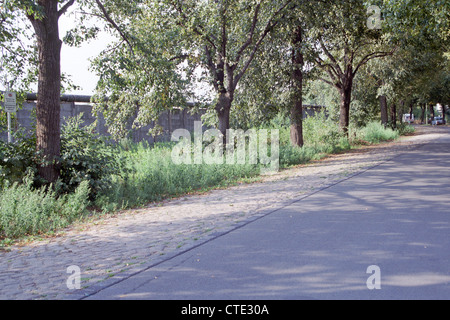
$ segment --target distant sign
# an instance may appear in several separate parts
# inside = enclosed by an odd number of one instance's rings
[[[15,113],[17,110],[17,106],[16,93],[14,92],[5,92],[4,97],[4,103],[5,111],[11,113]]]

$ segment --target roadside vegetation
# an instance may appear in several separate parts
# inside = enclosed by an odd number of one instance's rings
[[[170,157],[174,143],[160,143],[151,145],[124,140],[119,143],[110,143],[93,132],[92,127],[81,127],[81,118],[72,118],[63,126],[62,137],[61,177],[54,185],[47,186],[36,175],[40,159],[33,146],[33,136],[18,135],[12,145],[0,141],[0,240],[3,244],[28,236],[53,233],[81,219],[99,213],[104,214],[141,206],[168,198],[230,185],[239,182],[252,181],[260,175],[261,164],[219,165],[200,164],[196,165],[175,165]],[[280,169],[310,162],[321,158],[328,154],[346,151],[361,144],[368,144],[397,139],[404,132],[410,132],[413,128],[405,125],[403,131],[393,130],[375,122],[369,123],[366,127],[351,129],[350,139],[342,134],[337,123],[328,118],[323,113],[305,119],[304,124],[305,143],[303,147],[292,146],[289,137],[289,120],[278,115],[266,128],[279,129],[280,141]]]
[[[34,134],[17,132],[13,143],[0,142],[0,241],[6,243],[25,236],[51,233],[87,216],[141,206],[151,202],[259,178],[262,164],[221,165],[215,164],[175,165],[171,158],[173,143],[149,145],[132,143],[125,139],[129,134],[129,127],[143,127],[156,123],[162,113],[196,102],[193,111],[204,110],[203,124],[217,129],[224,135],[228,129],[278,129],[280,134],[279,165],[281,169],[305,163],[359,146],[393,140],[414,130],[403,122],[411,120],[424,124],[438,117],[450,116],[449,104],[450,70],[448,6],[441,0],[420,1],[400,0],[372,1],[338,0],[216,1],[178,1],[156,0],[134,1],[80,0],[38,1],[11,0],[2,2],[0,32],[0,78],[5,85],[0,92],[0,100],[6,102],[3,92],[16,91],[19,103],[37,87]],[[102,115],[113,142],[95,134],[93,128],[82,126],[81,118],[70,119],[64,126],[61,121],[61,94],[78,88],[61,70],[61,45],[76,46],[102,36],[103,31],[115,37],[91,62],[90,69],[99,78],[91,100],[94,115]],[[59,35],[61,16],[69,18],[75,27]],[[0,130],[5,130],[8,120],[6,112],[0,109]],[[162,127],[155,125],[150,134],[157,135]],[[304,117],[305,112],[316,116]],[[327,113],[316,113],[325,108]]]

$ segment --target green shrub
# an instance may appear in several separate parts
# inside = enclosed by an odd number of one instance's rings
[[[74,192],[82,181],[89,181],[91,193],[90,198],[94,199],[99,190],[107,189],[110,183],[109,177],[122,165],[121,158],[117,153],[117,149],[108,144],[105,137],[102,137],[95,133],[93,127],[88,126],[82,127],[82,115],[67,119],[61,130],[61,140],[60,177],[55,186],[59,194],[68,194]],[[39,187],[46,184],[37,176],[37,169],[40,162],[39,154],[35,151],[36,145],[36,135],[27,135],[20,133],[15,136],[13,144],[0,141],[0,186],[7,182],[11,185],[15,182],[21,182],[28,173],[33,173],[35,177],[34,186]]]
[[[69,195],[57,196],[56,192],[51,188],[43,187],[35,190],[32,186],[32,178],[26,177],[24,183],[20,184],[16,182],[11,186],[5,185],[0,195],[0,238],[16,238],[27,235],[33,235],[57,230],[66,227],[86,211],[88,205],[89,183],[85,181],[81,183],[74,193]]]
[[[414,133],[415,132],[415,128],[407,123],[403,122],[397,126],[397,130],[400,136],[401,135],[409,135]]]
[[[360,130],[360,134],[362,139],[370,143],[378,143],[384,141],[389,141],[397,139],[399,136],[399,132],[395,131],[390,128],[385,128],[381,123],[377,122],[371,122],[365,127]]]
[[[110,189],[102,191],[96,201],[96,205],[105,210],[111,210],[132,207],[174,196],[216,186],[224,185],[240,178],[249,178],[259,174],[259,166],[247,164],[239,165],[215,165],[199,164],[187,165],[183,164],[179,165],[173,164],[171,156],[172,144],[160,144],[150,147],[143,142],[132,147],[128,146],[126,151],[122,149],[121,153],[125,160],[126,165],[110,177],[112,182]]]
[[[346,138],[344,134],[340,131],[338,123],[335,122],[328,118],[324,112],[320,112],[313,117],[306,117],[303,122],[304,140],[306,146],[313,146],[332,150],[335,147],[342,145],[343,138]]]
[[[15,182],[21,182],[25,175],[29,173],[36,173],[36,164],[38,160],[38,156],[35,151],[36,141],[35,136],[27,136],[21,131],[14,134],[14,143],[7,143],[0,139],[0,187],[7,182],[11,184]]]
[[[347,138],[339,131],[339,126],[326,116],[324,111],[312,117],[308,117],[303,120],[303,132],[304,146],[300,148],[291,145],[290,138],[289,120],[285,118],[284,120],[277,118],[272,122],[272,126],[280,130],[280,167],[287,167],[306,163],[312,160],[316,160],[328,154],[350,149],[350,144]]]
[[[82,181],[88,181],[91,189],[91,199],[94,199],[98,192],[108,188],[111,182],[110,177],[117,169],[121,164],[121,158],[117,153],[117,149],[107,143],[106,139],[94,132],[94,128],[90,126],[82,127],[82,115],[67,119],[65,124],[62,126],[61,137],[61,172],[57,187],[64,193],[71,193],[79,186]]]

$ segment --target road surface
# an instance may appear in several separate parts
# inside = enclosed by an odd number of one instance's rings
[[[431,143],[425,144],[337,184],[326,188],[209,241],[201,245],[92,294],[85,299],[218,299],[222,300],[297,299],[450,299],[450,131],[446,128],[447,133]]]

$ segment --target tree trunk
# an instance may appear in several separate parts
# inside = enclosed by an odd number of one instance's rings
[[[424,104],[421,104],[421,124],[423,125],[425,122],[426,105],[427,104],[422,103]]]
[[[410,102],[409,109],[410,118],[410,122],[414,123],[413,118],[413,111],[414,103],[412,102]]]
[[[429,105],[430,109],[431,122],[434,121],[435,115],[435,111],[434,106],[435,105],[431,104]]]
[[[339,121],[340,129],[348,138],[349,122],[350,107],[351,97],[351,92],[352,88],[351,84],[351,80],[350,79],[350,84],[346,86],[342,87],[344,88],[340,90],[341,101],[340,102],[340,116]]]
[[[387,97],[385,96],[380,96],[379,98],[380,104],[381,116],[381,120],[382,126],[383,124],[386,129],[388,123],[388,119],[387,104]]]
[[[223,92],[219,94],[219,98],[215,108],[218,115],[219,125],[218,123],[219,130],[222,134],[224,139],[224,143],[226,143],[226,132],[230,127],[230,112],[233,99],[232,94],[231,94],[227,92]]]
[[[393,129],[395,130],[397,127],[397,107],[395,102],[392,102],[390,110],[391,116],[390,118],[392,130]]]
[[[397,117],[398,115],[398,119],[401,125],[402,123],[403,125],[403,115],[405,112],[405,103],[402,99],[400,102],[400,112],[396,112],[398,113]]]
[[[38,90],[36,108],[36,121],[37,151],[41,153],[43,162],[38,169],[39,176],[50,183],[55,183],[59,176],[59,166],[58,159],[60,156],[60,93],[61,79],[60,56],[62,43],[59,37],[58,18],[58,1],[54,0],[43,0],[39,2],[44,12],[44,18],[41,20],[37,20],[33,17],[29,17],[35,31],[37,41],[39,58],[39,65]]]
[[[303,113],[302,103],[297,101],[291,109],[291,113],[290,138],[291,144],[294,146],[302,147],[304,145],[303,134],[303,127],[302,123]]]
[[[303,130],[302,126],[303,118],[302,92],[303,80],[303,71],[304,59],[301,51],[302,37],[302,28],[299,26],[295,31],[293,35],[292,42],[293,47],[292,52],[292,61],[293,69],[292,73],[293,89],[293,97],[292,106],[290,112],[290,140],[292,145],[295,146],[302,147],[304,143],[303,138]]]
[[[445,126],[446,122],[446,108],[445,104],[442,104],[442,113],[443,123]]]

